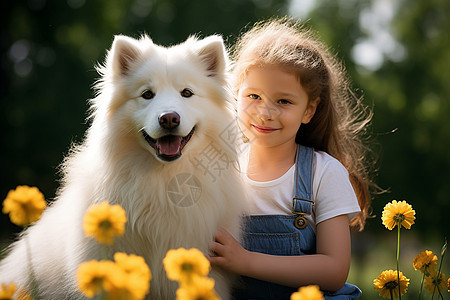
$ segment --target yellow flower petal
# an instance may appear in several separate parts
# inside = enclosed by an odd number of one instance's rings
[[[142,257],[131,254],[132,255],[128,255],[124,253],[119,252],[114,255],[114,258],[117,266],[123,271],[126,276],[121,282],[123,285],[119,288],[121,288],[123,293],[129,295],[124,299],[143,299],[148,292],[150,287],[150,281],[152,277],[151,272],[147,265]]]
[[[139,300],[144,298],[145,294],[139,288],[139,283],[142,283],[142,279],[138,276],[133,276],[128,274],[119,268],[114,275],[110,277],[109,284],[105,289],[107,292],[106,300]]]
[[[391,289],[394,297],[399,297],[398,278],[397,271],[389,270],[384,271],[373,281],[375,290],[379,291],[379,295],[384,298],[390,299],[390,293]],[[407,292],[407,290],[409,283],[409,279],[404,276],[401,271],[399,272],[400,276],[400,290],[402,296]]]
[[[0,299],[12,299],[13,296],[16,291],[17,288],[15,284],[11,283],[7,285],[5,284],[1,284],[0,289]]]
[[[83,228],[87,236],[93,236],[99,243],[111,245],[114,243],[114,236],[121,236],[124,232],[126,220],[126,213],[120,205],[111,205],[106,202],[102,202],[102,203],[91,206],[85,214],[83,224]]]
[[[192,279],[192,276],[206,276],[209,272],[210,268],[210,264],[202,252],[195,248],[187,250],[183,248],[177,249],[172,249],[168,251],[163,261],[166,272],[169,279],[181,282]]]
[[[292,300],[323,300],[324,298],[322,293],[317,285],[312,285],[308,286],[300,287],[298,291],[292,294],[290,298]]]
[[[191,300],[195,299],[210,300],[220,300],[216,293],[214,289],[214,285],[215,283],[213,279],[205,277],[194,276],[192,282],[189,284],[183,285],[177,290],[176,295],[176,300]]]
[[[424,283],[425,288],[432,294],[439,295],[438,288],[441,293],[447,289],[448,291],[448,281],[445,274],[440,272],[439,277],[437,271],[433,269],[433,270],[430,271],[430,275],[429,276],[425,276]]]
[[[432,270],[437,264],[437,256],[432,253],[434,252],[427,250],[420,253],[416,257],[413,262],[413,266],[415,270],[419,270],[422,273]]]
[[[76,275],[80,291],[87,297],[92,298],[96,295],[100,294],[102,291],[106,291],[111,290],[113,285],[112,283],[113,277],[121,274],[120,272],[121,270],[111,261],[99,261],[93,260],[81,264],[79,267]]]
[[[147,281],[151,281],[151,272],[146,263],[143,257],[132,254],[130,255],[121,252],[117,252],[114,256],[114,260],[119,267],[128,274],[136,274],[140,276],[145,278]]]
[[[414,223],[415,217],[415,212],[412,208],[406,201],[402,201],[398,202],[394,200],[390,203],[386,204],[383,211],[382,216],[382,221],[386,228],[391,230],[397,225],[404,227],[409,230]]]
[[[151,277],[151,273],[143,258],[135,255],[128,255],[124,253],[116,253],[114,257],[116,261],[98,261],[94,260],[86,262],[80,265],[77,274],[78,285],[80,290],[86,296],[91,298],[103,293],[107,300],[140,300],[144,299],[149,290]]]
[[[7,195],[7,196],[3,202],[3,207],[2,212],[5,214],[9,214],[11,222],[15,224],[20,226],[24,226],[37,221],[40,217],[46,206],[46,202],[44,196],[37,187],[30,187],[25,185],[23,186],[19,186],[14,190],[10,190]]]

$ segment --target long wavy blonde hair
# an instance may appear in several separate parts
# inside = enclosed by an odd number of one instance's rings
[[[297,132],[296,143],[312,147],[316,150],[327,152],[342,163],[347,169],[362,212],[350,222],[352,226],[357,226],[361,231],[364,227],[366,218],[370,215],[371,194],[368,187],[374,186],[370,178],[373,163],[370,149],[365,145],[367,129],[373,113],[362,103],[362,97],[357,98],[352,91],[345,68],[314,34],[300,23],[286,18],[257,22],[251,29],[240,36],[232,51],[233,61],[234,87],[236,92],[244,79],[249,68],[268,64],[281,66],[296,75],[299,81],[308,94],[309,101],[320,98],[316,113],[310,122],[301,126]]]

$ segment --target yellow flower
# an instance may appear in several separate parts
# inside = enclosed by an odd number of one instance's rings
[[[78,282],[78,286],[80,290],[86,297],[92,298],[103,291],[107,291],[112,289],[112,282],[115,277],[122,275],[121,270],[111,261],[100,261],[93,260],[86,262],[82,263],[79,267],[76,275]]]
[[[9,299],[13,299],[12,298],[17,288],[14,283],[11,283],[7,285],[5,284],[1,284],[0,289],[0,299],[5,299],[5,300]]]
[[[102,203],[91,206],[86,213],[84,217],[83,228],[87,236],[94,236],[99,243],[111,245],[114,243],[114,236],[119,236],[123,234],[126,221],[126,213],[120,205],[110,205],[106,202],[102,202]]]
[[[392,202],[387,204],[384,208],[382,215],[382,220],[384,225],[391,231],[396,225],[401,225],[407,229],[410,229],[412,224],[414,224],[415,216],[415,212],[412,208],[406,201],[402,201],[398,202],[394,199]]]
[[[413,262],[413,266],[415,270],[419,270],[422,273],[428,272],[432,269],[437,265],[437,256],[432,253],[434,252],[427,250],[422,252],[415,258]]]
[[[142,257],[131,254],[132,255],[128,255],[124,253],[119,252],[114,254],[114,259],[117,266],[121,269],[125,276],[119,281],[115,283],[116,290],[122,290],[122,293],[126,294],[129,293],[127,297],[119,298],[122,299],[143,299],[148,292],[150,287],[150,281],[152,277],[151,272],[147,265]],[[113,293],[118,291],[114,291]]]
[[[110,277],[110,284],[107,288],[105,287],[106,293],[107,291],[106,298],[108,300],[139,300],[143,299],[148,292],[149,283],[135,274],[127,274],[121,270],[118,270],[115,274]]]
[[[447,287],[449,293],[450,291],[450,279],[449,277],[447,284]]]
[[[114,253],[114,259],[116,263],[122,270],[128,274],[135,274],[146,279],[148,281],[150,281],[152,276],[150,270],[145,262],[144,258],[133,254],[129,255],[121,252]]]
[[[214,285],[215,283],[213,279],[205,277],[196,276],[194,280],[189,284],[182,285],[176,292],[176,300],[220,300],[216,293],[214,289]]]
[[[390,291],[392,291],[393,297],[399,297],[398,278],[397,271],[389,270],[384,271],[373,281],[375,290],[379,291],[379,295],[384,298],[390,298]],[[407,290],[409,283],[409,279],[407,278],[400,271],[400,290],[402,296],[407,292]]]
[[[424,279],[425,287],[431,294],[439,294],[438,289],[439,287],[439,291],[443,291],[448,288],[448,282],[445,274],[444,273],[440,273],[438,278],[438,274],[436,270],[431,270],[430,272],[430,276],[425,276],[425,281]]]
[[[22,186],[18,186],[15,190],[10,190],[7,195],[3,203],[3,207],[2,212],[5,214],[9,214],[12,223],[21,226],[27,225],[38,220],[46,206],[46,202],[43,195],[37,187]]]
[[[324,298],[322,293],[317,285],[312,285],[308,286],[300,287],[298,291],[292,294],[290,299],[293,300],[323,300]]]
[[[116,253],[114,256],[115,262],[109,261],[97,261],[93,260],[80,265],[77,273],[77,277],[79,288],[87,297],[91,298],[101,293],[105,294],[107,300],[143,300],[149,289],[151,277],[151,273],[143,258],[135,255],[128,255],[124,253]]]
[[[115,271],[117,272],[109,278],[109,284],[111,284],[104,288],[107,292],[106,300],[140,300],[144,298],[148,290],[147,288],[142,288],[143,279],[139,278],[139,276],[135,275],[128,274],[119,268]],[[148,286],[148,281],[143,284]]]
[[[191,280],[193,276],[206,276],[209,272],[210,266],[209,262],[199,249],[194,248],[187,250],[183,248],[178,249],[172,249],[168,251],[163,261],[166,272],[169,279],[181,282],[182,283]]]

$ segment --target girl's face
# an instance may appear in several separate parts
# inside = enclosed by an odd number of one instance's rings
[[[250,68],[245,79],[242,83],[238,92],[238,116],[241,129],[245,135],[251,142],[264,147],[275,147],[287,143],[295,144],[295,138],[300,125],[308,123],[313,116],[319,100],[308,101],[308,95],[295,75],[284,68],[274,65],[266,65],[261,67],[254,67]]]

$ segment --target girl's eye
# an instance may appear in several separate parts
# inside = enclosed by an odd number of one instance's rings
[[[252,99],[257,100],[261,98],[256,94],[250,94],[248,97]]]
[[[181,94],[182,97],[187,98],[188,98],[194,95],[194,93],[192,92],[193,91],[187,88],[186,88],[182,90],[180,94]]]
[[[141,97],[147,100],[153,99],[152,98],[156,95],[150,90],[145,90],[141,95]]]
[[[288,100],[284,99],[280,99],[278,102],[278,103],[283,104],[291,104],[292,102]]]

